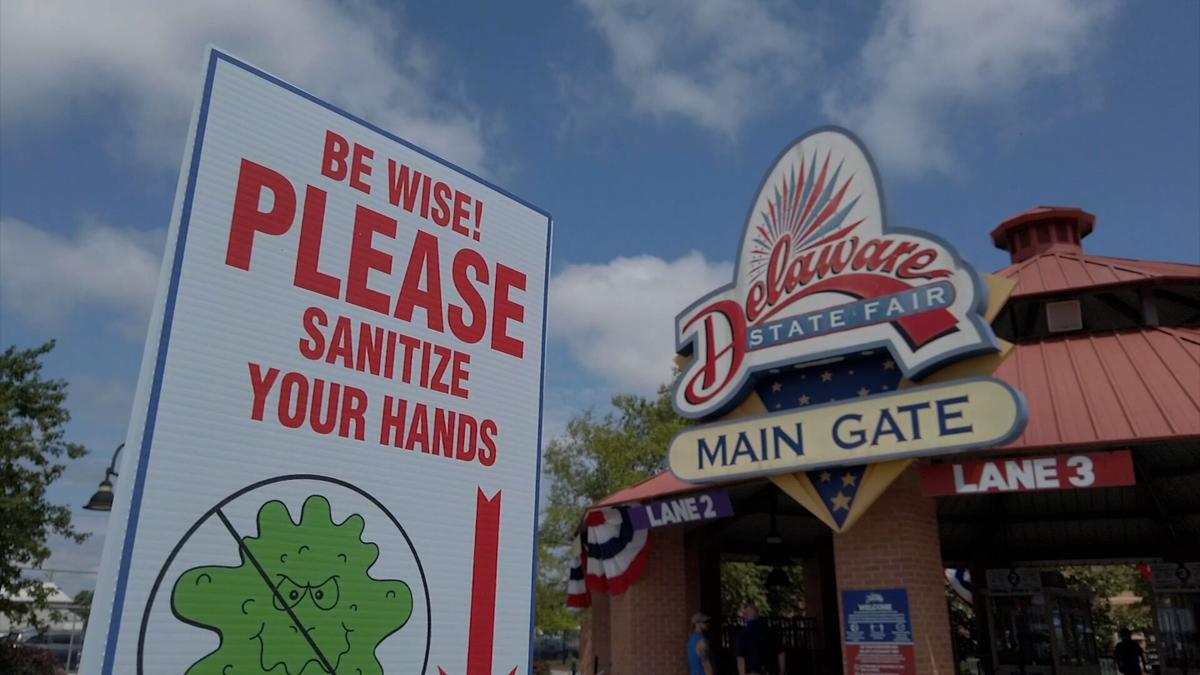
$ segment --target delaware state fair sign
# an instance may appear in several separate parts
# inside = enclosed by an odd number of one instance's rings
[[[988,324],[1011,289],[998,281],[986,282],[947,243],[928,233],[889,226],[878,174],[864,146],[844,129],[824,128],[805,135],[784,151],[766,176],[749,210],[732,281],[698,300],[676,317],[677,351],[684,360],[673,396],[674,408],[684,417],[718,422],[686,429],[673,441],[669,454],[671,470],[684,481],[705,482],[873,463],[1004,444],[1023,431],[1026,407],[1020,394],[1004,382],[987,377],[1009,347],[996,338]],[[975,377],[916,387],[953,363],[974,359],[982,365],[962,371]],[[858,479],[849,474],[837,480],[859,487]]]
[[[211,50],[185,158],[84,652],[82,672],[126,675],[168,673],[393,673],[471,675],[530,672],[543,352],[551,222],[548,213],[378,127],[227,54]]]

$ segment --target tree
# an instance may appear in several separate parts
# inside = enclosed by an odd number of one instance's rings
[[[73,529],[70,508],[48,502],[47,488],[62,475],[65,465],[61,460],[81,458],[86,452],[84,446],[64,441],[64,429],[71,417],[64,405],[67,395],[67,385],[64,381],[44,379],[41,358],[53,349],[55,342],[51,341],[28,351],[9,346],[0,357],[0,518],[0,612],[16,625],[36,622],[38,611],[45,609],[50,589],[37,580],[21,577],[21,567],[38,567],[50,556],[47,538],[55,533],[78,543],[88,536]],[[30,602],[14,601],[18,594],[29,598]]]
[[[1076,566],[1063,568],[1062,572],[1070,588],[1092,593],[1092,609],[1097,645],[1102,655],[1111,655],[1119,628],[1127,627],[1136,632],[1149,633],[1154,626],[1147,600],[1152,595],[1148,583],[1138,570],[1137,565],[1122,564],[1099,566]],[[1115,604],[1111,601],[1128,591],[1137,599],[1127,604]]]
[[[612,400],[613,410],[599,418],[593,411],[586,412],[568,422],[565,435],[550,442],[543,453],[549,488],[540,531],[538,628],[556,634],[569,619],[571,628],[577,626],[576,615],[559,611],[565,604],[565,583],[569,549],[586,508],[610,494],[652,476],[665,468],[667,447],[672,437],[689,423],[676,414],[672,406],[669,386],[663,385],[654,399],[631,395],[617,395]]]

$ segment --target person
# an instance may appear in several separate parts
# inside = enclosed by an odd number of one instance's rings
[[[692,631],[687,647],[689,670],[689,675],[716,675],[715,657],[712,652],[706,633],[710,620],[709,616],[698,612],[691,617]]]
[[[737,636],[735,650],[739,675],[784,675],[786,671],[786,656],[781,643],[762,617],[754,605],[746,605],[741,610],[744,627]]]
[[[1123,626],[1118,633],[1120,640],[1114,650],[1114,656],[1119,672],[1123,675],[1141,675],[1145,670],[1145,654],[1140,645],[1132,639],[1132,634],[1129,628]]]

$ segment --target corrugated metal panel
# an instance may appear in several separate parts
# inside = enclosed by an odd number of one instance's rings
[[[1042,254],[1001,270],[996,274],[1018,282],[1011,298],[1016,298],[1106,286],[1166,279],[1195,280],[1200,279],[1200,266],[1183,264],[1143,261],[1097,256],[1089,256],[1068,252],[1056,251]]]
[[[635,485],[620,491],[595,504],[595,507],[600,507],[631,503],[664,497],[669,495],[706,489],[700,486],[682,482],[667,470],[661,473]]]
[[[1200,436],[1200,330],[1180,328],[1148,328],[1093,335],[1065,337],[1018,344],[1013,354],[995,374],[1020,390],[1029,402],[1030,418],[1024,434],[1009,448],[1038,448],[1098,446]]]

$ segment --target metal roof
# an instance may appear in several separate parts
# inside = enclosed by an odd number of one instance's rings
[[[654,499],[681,493],[700,490],[704,487],[680,481],[668,470],[660,473],[639,483],[615,493],[594,505],[596,507],[603,507]]]
[[[1019,344],[995,374],[1024,393],[1030,410],[1029,422],[1021,438],[997,451],[1098,448],[1200,437],[1200,328],[1145,328],[1099,334],[1066,336]],[[597,507],[644,501],[706,488],[681,481],[667,470],[647,480],[613,494],[597,503]]]
[[[1158,440],[1200,437],[1200,328],[1144,328],[1100,334],[1066,336],[1019,344],[995,374],[1025,394],[1031,412],[1024,435],[1006,448],[1060,448],[1144,443]]]
[[[1010,300],[1040,295],[1074,292],[1100,287],[1169,281],[1200,281],[1200,266],[1176,263],[1154,262],[1099,256],[1090,256],[1072,252],[1056,251],[1041,254],[1000,270],[997,274],[1017,282]]]

